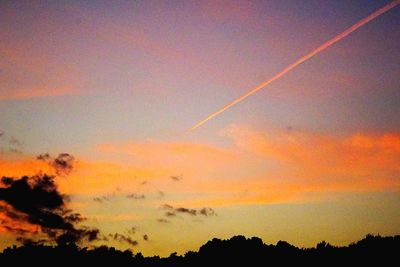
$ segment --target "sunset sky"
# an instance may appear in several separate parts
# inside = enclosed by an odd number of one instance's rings
[[[105,244],[149,255],[167,256],[172,252],[182,253],[195,249],[213,237],[228,238],[234,235],[258,236],[268,243],[284,240],[301,247],[309,247],[324,239],[334,245],[344,245],[357,240],[369,233],[388,235],[400,234],[400,5],[389,10],[256,93],[192,131],[187,131],[206,117],[270,78],[306,54],[391,1],[360,0],[304,1],[137,1],[0,1],[0,176],[19,177],[41,173],[56,174],[49,161],[35,159],[39,154],[47,153],[54,158],[63,153],[74,155],[73,168],[69,174],[55,177],[60,193],[71,196],[67,206],[87,218],[82,224],[98,228],[104,238],[86,246]],[[0,205],[0,249],[16,243],[17,233],[5,227],[7,221],[17,227],[36,227],[27,222],[13,221]],[[116,233],[130,239],[113,238]]]

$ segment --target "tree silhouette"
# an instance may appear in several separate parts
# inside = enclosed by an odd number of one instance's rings
[[[298,248],[284,241],[280,241],[275,245],[266,245],[260,238],[254,237],[248,239],[243,236],[235,236],[228,240],[223,240],[215,238],[200,247],[198,252],[190,251],[181,256],[175,252],[165,259],[158,256],[144,257],[140,252],[135,254],[130,250],[120,251],[113,247],[101,246],[93,249],[81,248],[73,244],[66,244],[54,246],[49,246],[37,243],[27,243],[22,246],[14,246],[6,248],[0,255],[0,262],[16,265],[54,266],[58,264],[69,265],[94,264],[98,263],[113,266],[175,266],[213,266],[220,265],[225,266],[234,265],[250,266],[287,265],[322,265],[374,264],[385,265],[396,261],[400,248],[400,236],[383,237],[368,234],[364,239],[344,247],[335,247],[324,241],[317,244],[315,248]]]

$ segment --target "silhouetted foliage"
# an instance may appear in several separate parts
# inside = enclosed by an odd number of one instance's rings
[[[396,262],[397,255],[400,251],[400,236],[386,237],[367,235],[364,239],[344,247],[335,247],[324,241],[317,244],[315,248],[298,248],[284,241],[280,241],[275,245],[267,245],[259,238],[255,237],[248,239],[243,236],[235,236],[228,240],[222,240],[215,238],[200,247],[198,252],[190,251],[181,256],[175,252],[165,259],[158,256],[144,257],[141,253],[133,254],[130,250],[120,251],[112,247],[102,246],[93,249],[81,248],[75,245],[51,246],[35,243],[27,243],[20,247],[15,246],[4,249],[0,256],[0,263],[11,263],[16,266],[24,264],[47,266],[58,264],[91,264],[98,263],[116,266],[221,266],[258,266],[281,265],[317,265],[322,266],[355,264],[359,265],[363,263],[383,265]]]
[[[66,204],[68,197],[60,192],[55,181],[55,176],[51,176],[46,174],[39,174],[32,176],[24,176],[20,178],[2,177],[0,180],[0,212],[6,217],[12,219],[11,224],[5,221],[1,221],[3,227],[10,232],[16,232],[19,236],[19,241],[23,243],[31,243],[35,241],[26,236],[27,230],[20,228],[15,228],[14,222],[26,223],[32,225],[40,226],[43,233],[47,236],[47,241],[51,240],[60,245],[66,245],[78,243],[82,241],[93,241],[98,238],[99,230],[95,228],[79,227],[77,224],[86,219],[81,214],[75,213],[70,209],[67,208]],[[64,162],[72,156],[64,153],[57,157],[60,171],[64,163],[69,168],[68,164]],[[43,243],[39,239],[38,243]],[[46,240],[42,240],[45,244]]]

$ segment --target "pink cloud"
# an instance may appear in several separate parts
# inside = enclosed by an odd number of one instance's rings
[[[70,88],[65,87],[63,88],[49,88],[43,87],[41,88],[34,88],[14,90],[5,90],[0,92],[0,101],[3,100],[9,100],[28,99],[42,97],[54,97],[68,95],[73,95],[78,93],[77,90]]]

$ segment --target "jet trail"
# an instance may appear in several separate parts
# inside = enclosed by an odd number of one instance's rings
[[[285,68],[274,76],[268,80],[257,86],[235,100],[210,115],[189,129],[189,131],[194,130],[202,125],[214,117],[237,104],[258,91],[262,89],[274,81],[278,79],[293,69],[301,64],[324,50],[347,36],[361,27],[388,11],[400,4],[400,0],[396,0],[386,5],[375,11],[368,16],[361,20],[356,23],[338,35],[324,43],[320,46],[302,57],[290,65]]]

